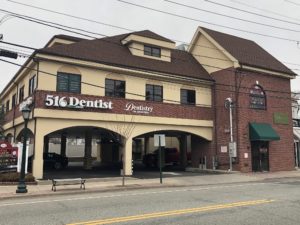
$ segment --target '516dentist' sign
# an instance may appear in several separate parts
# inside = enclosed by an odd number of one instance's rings
[[[88,100],[80,99],[76,97],[68,97],[64,96],[62,97],[60,96],[48,95],[46,96],[45,105],[47,106],[51,106],[65,108],[91,108],[106,109],[110,109],[114,108],[112,106],[113,103],[110,101],[103,101],[102,99],[94,100]]]

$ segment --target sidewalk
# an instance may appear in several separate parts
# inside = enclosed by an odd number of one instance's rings
[[[120,177],[87,179],[86,184],[86,189],[82,190],[78,187],[81,185],[74,185],[58,186],[56,192],[51,191],[52,183],[51,181],[39,181],[37,185],[27,185],[28,193],[24,194],[16,194],[15,192],[18,185],[0,185],[0,201],[5,199],[16,198],[51,195],[65,195],[79,193],[106,192],[117,190],[124,190],[148,188],[170,187],[174,187],[206,185],[226,184],[235,183],[266,181],[270,179],[291,178],[300,178],[300,171],[285,171],[283,172],[251,173],[242,173],[236,172],[230,173],[208,174],[198,173],[199,174],[185,172],[183,176],[177,176],[175,175],[171,177],[163,178],[163,184],[160,184],[159,178],[151,179],[140,179],[131,177],[127,177],[125,181],[125,186],[122,186],[122,178]]]

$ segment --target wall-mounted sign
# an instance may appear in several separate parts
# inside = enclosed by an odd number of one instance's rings
[[[227,146],[221,146],[221,153],[227,153]]]
[[[76,97],[56,96],[52,95],[48,95],[46,96],[45,105],[47,106],[51,106],[63,108],[87,108],[106,109],[110,109],[114,108],[112,106],[113,103],[110,101],[105,101],[101,99],[95,100],[90,100],[80,99]]]
[[[133,112],[135,113],[148,114],[152,112],[153,111],[153,107],[141,105],[137,105],[133,103],[127,103],[124,110],[127,111]]]
[[[279,124],[288,125],[289,123],[289,118],[287,113],[275,112],[273,115],[273,120],[275,124]]]

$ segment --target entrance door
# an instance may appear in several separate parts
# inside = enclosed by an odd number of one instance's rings
[[[295,156],[295,166],[299,168],[300,166],[300,146],[299,142],[294,142]]]
[[[256,172],[259,171],[269,171],[269,151],[268,146],[269,148],[269,143],[264,141],[253,141],[252,143],[251,141],[252,160],[252,171]]]

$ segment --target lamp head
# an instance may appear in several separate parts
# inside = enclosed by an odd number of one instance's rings
[[[28,120],[30,116],[31,110],[26,104],[22,109],[22,115],[24,120]]]

